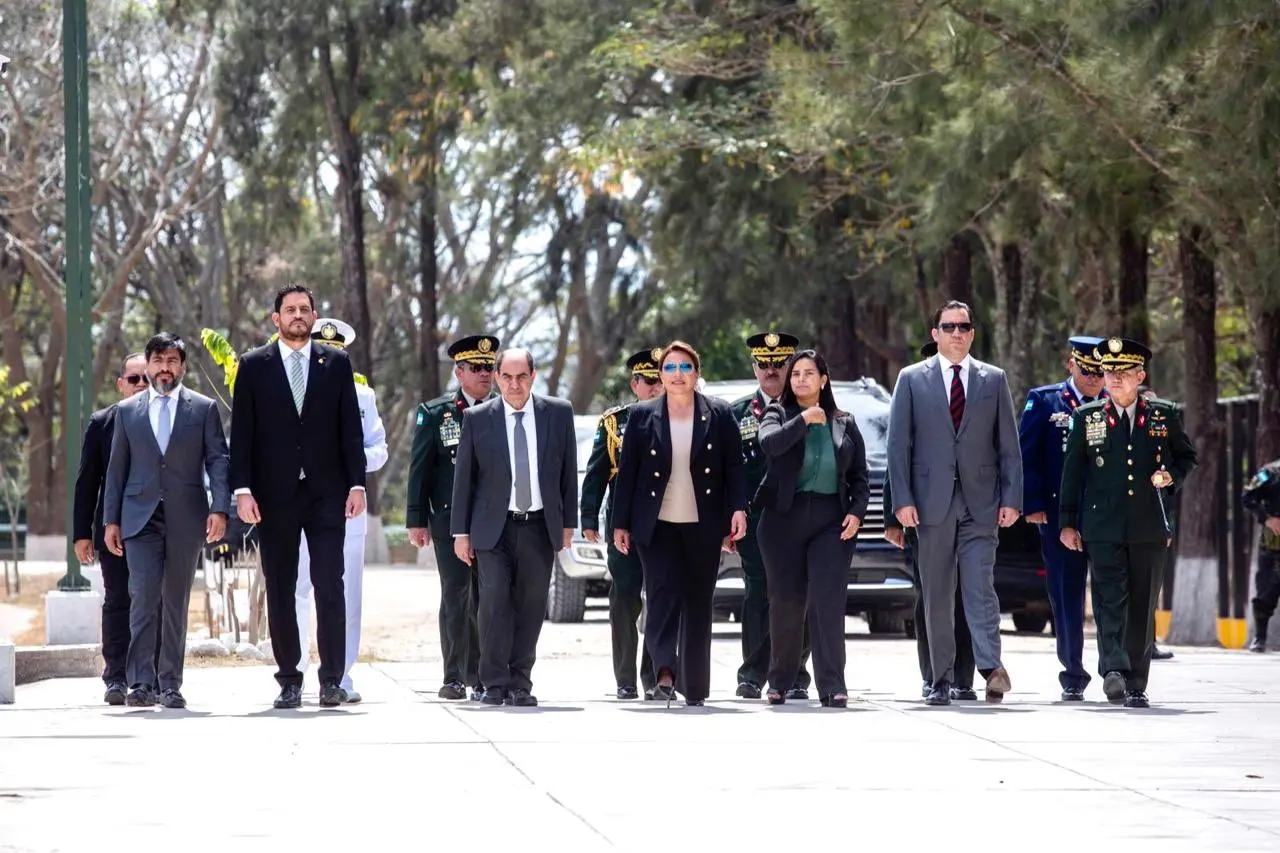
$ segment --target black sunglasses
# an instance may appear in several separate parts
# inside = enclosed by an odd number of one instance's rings
[[[129,374],[122,377],[122,378],[128,385],[149,384],[148,377],[144,374]]]
[[[769,369],[773,368],[780,369],[786,366],[787,359],[783,358],[769,360],[761,359],[756,359],[756,365],[761,369]]]
[[[482,364],[467,362],[469,363],[465,363],[468,371],[474,374],[492,374],[494,371],[494,365]]]
[[[652,377],[637,374],[632,376],[634,379],[642,382],[647,385],[651,386],[659,384],[661,380],[659,377]]]
[[[938,329],[945,333],[952,333],[958,330],[966,333],[972,331],[974,327],[971,322],[962,322],[958,323],[948,322],[938,323]]]

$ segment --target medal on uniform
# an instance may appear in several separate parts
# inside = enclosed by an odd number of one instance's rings
[[[455,446],[460,442],[461,432],[461,424],[459,420],[454,417],[452,411],[444,410],[442,421],[439,430],[439,435],[442,446]]]
[[[1096,457],[1095,463],[1097,467],[1104,467],[1104,457],[1100,455]]]

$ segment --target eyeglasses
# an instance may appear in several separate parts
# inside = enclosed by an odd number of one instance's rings
[[[495,371],[492,365],[472,363],[465,363],[467,370],[473,374],[491,374]]]
[[[786,365],[787,361],[786,359],[774,359],[770,360],[760,359],[756,359],[756,365],[762,370],[775,368],[780,369]]]
[[[130,374],[120,377],[129,385],[134,386],[141,384],[145,385],[148,384],[148,377],[144,374]]]
[[[952,333],[958,330],[966,333],[972,331],[974,327],[971,322],[961,322],[959,323],[949,322],[938,323],[938,329],[945,333]]]
[[[662,367],[663,373],[674,374],[678,369],[681,374],[688,374],[692,372],[694,368],[692,363],[687,362],[674,363],[665,363]]]
[[[652,386],[657,384],[660,382],[660,378],[640,375],[634,375],[633,379],[640,381],[647,385]]]

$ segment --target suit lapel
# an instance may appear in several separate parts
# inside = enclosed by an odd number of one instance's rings
[[[130,414],[135,421],[136,429],[146,435],[146,443],[154,452],[157,457],[162,456],[155,432],[152,428],[149,415],[151,394],[149,390],[136,395],[140,399],[131,407],[123,406],[117,413],[117,419],[122,412]],[[128,424],[117,424],[118,428],[123,427],[127,429]]]
[[[710,407],[703,394],[695,392],[694,420],[692,431],[692,443],[690,451],[691,458],[696,457],[706,437],[709,427]]]
[[[837,469],[839,470],[839,462],[845,434],[845,426],[846,422],[844,418],[835,417],[830,422],[832,439],[834,445],[835,457],[837,461]]]
[[[508,438],[505,419],[506,415],[504,402],[500,401],[492,407],[491,422],[491,427],[495,432],[502,454],[502,458],[506,461],[505,469],[508,473],[507,490],[509,492],[514,482],[514,471],[511,464],[512,450]]]
[[[659,421],[657,432],[664,452],[666,464],[669,472],[671,464],[671,454],[672,442],[667,398],[664,393],[662,397],[662,404],[656,409],[654,417]]]
[[[314,397],[318,392],[319,385],[324,379],[327,363],[326,353],[321,350],[320,346],[312,344],[308,371],[302,409],[299,415],[300,419],[305,416]],[[292,391],[290,390],[289,400],[292,401]]]
[[[267,359],[269,365],[268,372],[276,375],[278,387],[277,394],[282,395],[286,408],[297,416],[297,410],[293,403],[293,394],[284,360],[281,356],[278,343],[268,344]]]
[[[983,363],[971,358],[969,368],[968,387],[965,392],[965,406],[957,436],[963,432],[970,420],[970,415],[974,405],[980,398],[987,378],[986,365]],[[948,401],[948,413],[949,411],[949,399]]]
[[[541,474],[545,467],[544,463],[547,457],[550,441],[550,432],[548,407],[544,399],[534,394],[532,399],[537,447],[537,464],[540,480]]]
[[[176,404],[170,403],[173,405],[169,444],[164,454],[167,455],[167,449],[173,447],[180,431],[186,428],[193,420],[192,405],[188,389],[184,386],[177,398]]]

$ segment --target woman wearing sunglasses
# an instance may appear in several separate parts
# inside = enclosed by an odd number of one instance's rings
[[[635,547],[641,560],[646,594],[645,640],[658,681],[653,695],[670,703],[678,688],[689,706],[701,706],[709,693],[712,605],[722,546],[728,548],[745,534],[747,498],[740,434],[729,403],[697,392],[700,362],[694,348],[676,340],[663,349],[661,362],[662,397],[632,405],[615,483],[614,546],[625,555]]]
[[[759,430],[759,443],[769,465],[754,502],[762,508],[757,534],[765,568],[770,600],[769,620],[772,649],[767,697],[768,704],[783,704],[800,665],[806,615],[812,642],[814,678],[823,707],[846,708],[844,624],[847,576],[861,521],[866,511],[870,492],[864,442],[853,416],[837,408],[825,359],[813,350],[800,350],[789,359],[784,375],[788,378],[780,398],[766,408]]]

